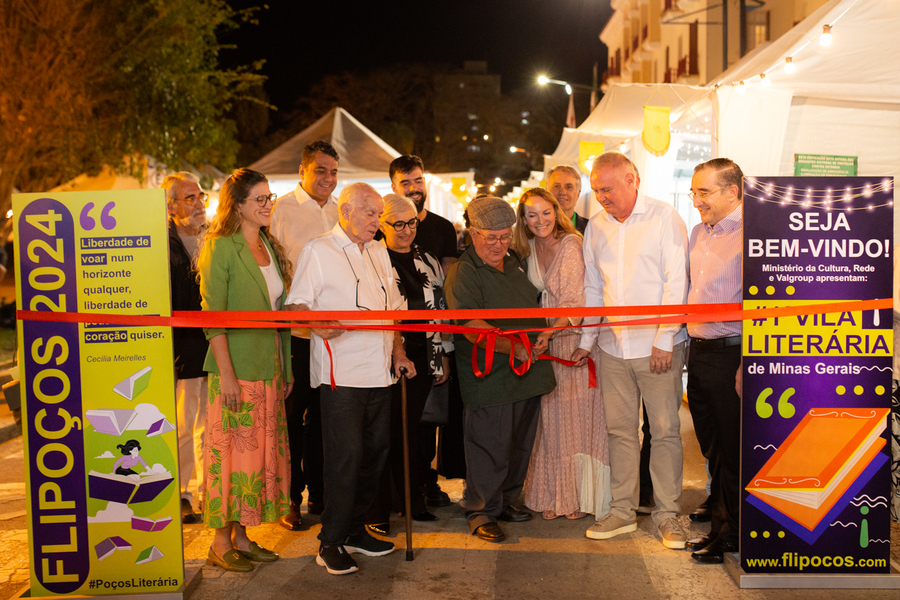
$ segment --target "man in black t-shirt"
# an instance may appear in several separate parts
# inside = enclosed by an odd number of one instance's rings
[[[456,230],[451,222],[437,214],[428,211],[425,207],[427,200],[427,185],[424,175],[424,165],[421,159],[414,155],[402,155],[390,163],[389,172],[393,192],[410,198],[415,204],[418,211],[419,224],[414,243],[438,256],[445,274],[457,257]]]
[[[425,207],[427,200],[427,186],[423,161],[416,155],[402,155],[391,162],[389,172],[393,192],[408,197],[415,203],[419,222],[414,243],[435,255],[440,261],[445,275],[458,256],[456,230],[451,222],[441,216],[429,211]],[[450,357],[451,373],[449,394],[449,422],[441,426],[438,464],[440,473],[447,478],[465,478],[465,462],[462,429],[462,405],[456,370],[456,363],[451,352]],[[432,469],[427,476],[423,489],[428,507],[442,507],[450,504],[449,496],[441,490],[437,482],[438,472]],[[427,427],[424,422],[420,426],[421,437],[420,444],[421,455],[425,458],[435,456],[435,426]]]

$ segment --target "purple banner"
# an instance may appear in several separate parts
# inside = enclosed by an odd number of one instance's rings
[[[890,544],[889,417],[891,404],[892,310],[884,309],[746,321],[743,332],[741,563],[747,573],[889,573]],[[744,181],[744,241],[743,294],[745,310],[840,300],[866,300],[892,297],[893,179],[880,177],[747,177]]]

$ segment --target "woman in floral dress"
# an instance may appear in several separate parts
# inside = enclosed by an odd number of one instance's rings
[[[588,365],[569,367],[553,362],[557,387],[541,399],[541,415],[524,489],[526,507],[541,513],[548,520],[563,516],[572,519],[582,518],[589,513],[599,517],[608,512],[610,502],[608,441],[604,409],[599,388],[588,388]],[[540,291],[542,308],[584,306],[584,263],[582,251],[582,239],[553,196],[541,187],[525,191],[519,202],[512,247],[527,261],[529,281]],[[569,360],[580,344],[580,329],[567,329],[555,332],[544,332],[539,337],[549,338],[549,355]],[[548,319],[548,326],[557,327],[580,324],[581,318]],[[599,362],[598,352],[591,352],[595,369]]]
[[[208,328],[205,333],[210,345],[204,368],[209,374],[209,402],[204,453],[206,498],[204,512],[206,525],[217,530],[206,561],[231,571],[252,571],[252,561],[277,561],[278,555],[248,539],[245,527],[276,521],[289,510],[289,454],[283,401],[291,386],[291,372],[289,330]],[[291,266],[278,242],[267,234],[274,198],[264,174],[239,168],[222,185],[216,215],[208,231],[198,260],[203,311],[264,311],[281,309],[291,278]]]

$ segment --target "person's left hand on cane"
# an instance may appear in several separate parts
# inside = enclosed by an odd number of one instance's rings
[[[401,368],[405,368],[406,372],[405,374],[407,378],[412,378],[416,376],[416,370],[413,362],[407,358],[405,354],[394,354],[394,370],[396,377],[401,378]]]

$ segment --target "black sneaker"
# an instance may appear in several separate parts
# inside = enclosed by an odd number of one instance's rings
[[[395,549],[394,543],[377,539],[371,536],[367,531],[363,530],[362,532],[348,536],[347,540],[344,545],[347,553],[360,553],[364,555],[373,557],[386,555],[392,553]]]
[[[343,575],[352,573],[358,571],[358,566],[355,560],[350,556],[342,545],[338,544],[334,545],[320,545],[316,560],[317,564],[325,567],[328,573],[334,575]]]

